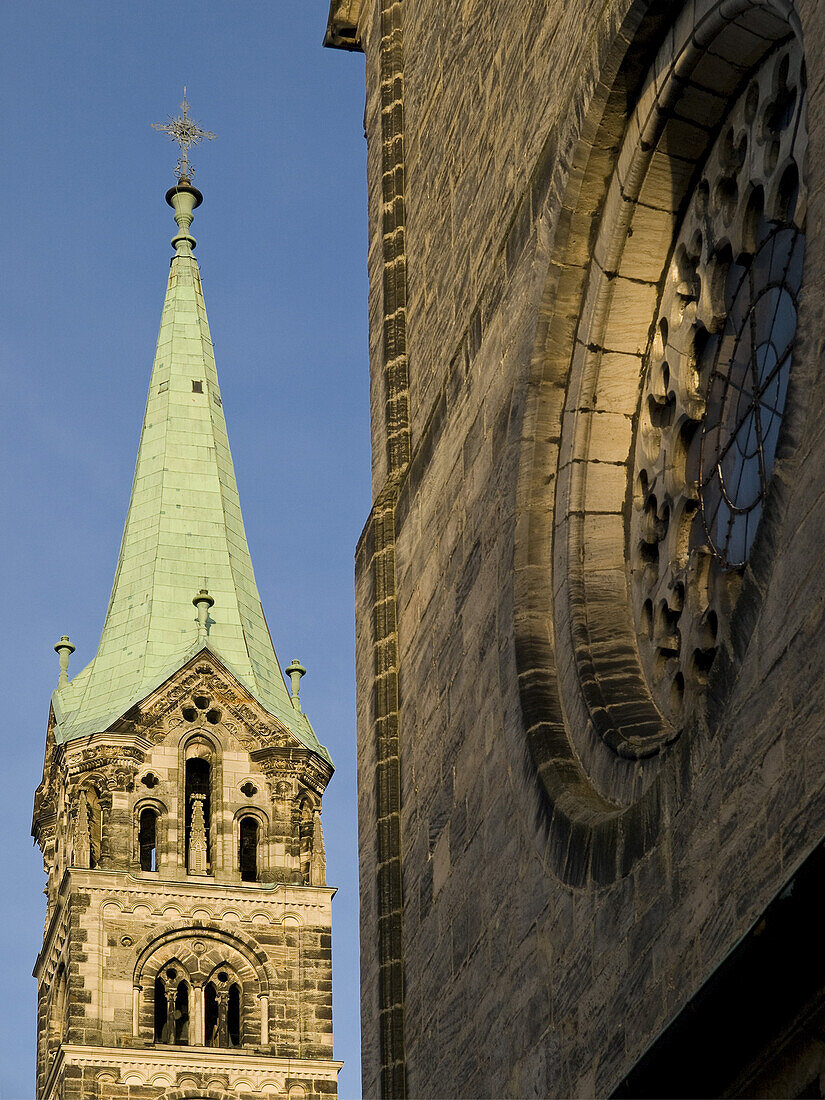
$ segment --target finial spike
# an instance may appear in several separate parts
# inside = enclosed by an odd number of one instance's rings
[[[198,633],[199,641],[205,643],[207,639],[209,631],[209,610],[214,604],[214,599],[210,596],[206,587],[204,586],[193,599],[193,604],[197,610]]]
[[[58,690],[69,683],[68,670],[69,658],[71,653],[75,651],[75,647],[69,640],[68,635],[63,635],[58,643],[54,646],[59,658],[59,669]]]
[[[190,184],[194,176],[194,169],[188,158],[188,153],[191,146],[199,144],[203,139],[214,140],[217,134],[204,130],[188,115],[189,105],[186,98],[186,86],[184,86],[184,97],[180,105],[181,115],[176,117],[167,116],[168,122],[151,124],[153,129],[167,134],[170,140],[179,144],[181,155],[175,167],[175,173],[179,184]]]
[[[301,713],[300,694],[300,680],[306,674],[306,670],[295,657],[285,671],[289,675],[291,682],[291,698],[296,709]]]

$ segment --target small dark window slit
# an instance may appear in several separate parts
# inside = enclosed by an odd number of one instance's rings
[[[157,977],[154,984],[154,1038],[156,1042],[169,1042],[167,1030],[168,1006],[164,982],[162,978]]]
[[[140,867],[142,871],[157,871],[157,812],[150,808],[141,810],[138,837],[140,856]]]
[[[240,824],[240,844],[239,861],[242,881],[256,882],[258,878],[257,856],[258,836],[258,823],[254,817],[242,817]]]

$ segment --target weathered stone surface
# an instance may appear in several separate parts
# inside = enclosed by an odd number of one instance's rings
[[[825,147],[822,65],[825,7],[814,0],[787,4],[592,2],[469,0],[459,5],[364,0],[357,27],[366,56],[374,510],[356,556],[364,1095],[603,1095],[612,1089],[749,927],[825,830],[821,775],[823,690],[820,578],[823,566],[825,436],[819,423],[825,377],[819,367],[823,337],[816,298],[825,263],[820,234],[809,234],[791,393],[767,514],[707,688],[707,707],[696,729],[660,728],[627,625],[626,473],[635,435],[642,362],[656,311],[659,279],[687,188],[748,72],[774,41],[801,26],[809,88],[808,229],[822,220]],[[589,270],[601,217],[626,218],[631,186],[637,207],[630,248],[602,248],[593,282]],[[637,101],[648,164],[619,151]],[[402,905],[376,889],[386,857],[400,868]],[[575,348],[582,318],[603,317],[605,341]],[[702,26],[679,54],[673,24],[687,16]],[[657,98],[676,74],[683,94],[673,106]],[[389,955],[378,936],[388,912],[396,914]],[[383,796],[391,795],[397,828],[384,830]],[[609,731],[636,722],[638,737],[610,739]],[[404,374],[397,371],[402,297]],[[393,1002],[403,961],[403,1004]],[[398,782],[382,788],[387,760]],[[397,443],[409,431],[409,461]]]
[[[338,1063],[332,1062],[331,895],[307,846],[321,843],[316,809],[332,768],[290,737],[279,745],[274,721],[212,655],[204,651],[133,711],[124,729],[69,743],[50,753],[36,803],[34,827],[49,875],[46,933],[35,971],[39,986],[38,1097],[146,1099],[167,1095],[170,1087],[204,1088],[219,1074],[226,1089],[252,1100],[265,1094],[288,1095],[290,1084],[301,1085],[302,1095],[335,1096]],[[158,997],[175,1000],[182,981],[187,987],[186,1026],[179,1036],[158,1032]],[[187,806],[186,761],[194,758],[210,761],[209,801]],[[240,824],[248,818],[257,822],[255,876],[242,871]],[[223,1023],[233,984],[237,990],[237,1028]],[[144,811],[156,814],[150,839],[143,830]],[[216,993],[215,1017],[207,1019],[210,981]],[[198,874],[192,872],[192,851],[200,835]]]

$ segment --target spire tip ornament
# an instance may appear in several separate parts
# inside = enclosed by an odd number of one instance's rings
[[[180,105],[181,115],[177,116],[169,115],[167,123],[152,123],[152,129],[168,134],[169,140],[179,145],[181,154],[174,168],[178,184],[190,185],[195,174],[194,168],[189,161],[188,153],[191,146],[199,144],[203,139],[214,140],[217,135],[212,132],[203,130],[188,114],[190,106],[186,98],[186,86],[184,86],[184,96]]]

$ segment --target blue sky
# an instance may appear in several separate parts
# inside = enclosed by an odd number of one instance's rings
[[[0,110],[2,117],[0,364],[4,397],[0,441],[2,469],[5,767],[2,810],[2,919],[5,995],[0,1001],[0,1095],[6,1100],[33,1097],[35,985],[30,973],[41,941],[44,911],[42,862],[29,837],[32,797],[40,777],[49,698],[59,671],[52,645],[66,632],[77,646],[70,672],[78,672],[95,652],[110,591],[129,493],[175,226],[163,195],[172,182],[175,148],[149,126],[177,110],[186,83],[192,116],[219,138],[195,150],[196,183],[205,195],[193,225],[246,528],[264,608],[282,665],[297,655],[308,668],[301,699],[338,769],[324,800],[329,882],[339,888],[334,907],[335,1055],[346,1063],[339,1082],[342,1098],[360,1096],[354,685],[353,552],[369,508],[365,143],[362,134],[364,58],[321,49],[328,4],[323,0],[71,3],[33,2],[2,5],[0,20]]]

